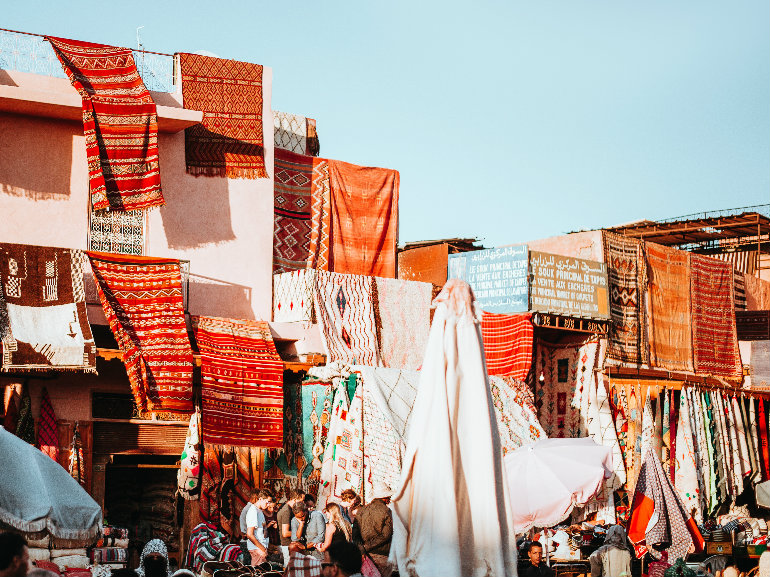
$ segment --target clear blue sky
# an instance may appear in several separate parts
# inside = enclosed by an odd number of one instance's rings
[[[260,63],[274,68],[273,108],[317,118],[322,155],[359,164],[395,168],[401,172],[401,242],[446,237],[478,236],[490,247],[645,218],[660,219],[695,212],[770,202],[770,3],[764,0],[734,2],[703,0],[604,0],[435,2],[414,0],[381,2],[287,1],[89,1],[43,2],[4,2],[0,27],[133,47],[138,25],[146,49],[164,52],[207,50],[223,57]]]

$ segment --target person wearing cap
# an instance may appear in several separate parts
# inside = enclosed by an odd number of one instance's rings
[[[358,510],[353,525],[353,541],[360,545],[364,553],[370,557],[377,567],[383,577],[389,577],[392,572],[392,568],[388,560],[393,532],[392,512],[388,506],[393,492],[391,488],[380,482],[373,487],[373,498],[371,502]]]

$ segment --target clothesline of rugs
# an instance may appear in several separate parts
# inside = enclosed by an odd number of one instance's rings
[[[281,139],[275,150],[274,211],[274,267],[276,272],[308,267],[333,271],[394,277],[397,240],[399,173],[394,170],[357,165],[313,156],[319,152],[314,122],[304,122],[305,139],[293,139],[280,127],[298,123],[298,119],[279,113],[275,134]],[[165,204],[161,188],[156,105],[138,73],[131,49],[47,37],[63,68],[83,101],[83,114],[92,208],[124,211],[144,209]],[[186,171],[197,176],[237,178],[268,178],[264,156],[262,66],[196,54],[178,54],[184,108],[203,111],[203,121],[185,130]]]
[[[740,382],[743,378],[736,323],[736,311],[770,308],[770,284],[753,276],[735,271],[729,262],[603,231],[604,259],[608,266],[611,323],[607,359],[612,364],[635,368],[654,368],[669,371],[677,371]]]

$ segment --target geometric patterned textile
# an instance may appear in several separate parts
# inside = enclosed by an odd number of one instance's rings
[[[180,53],[179,58],[182,81],[182,91],[184,108],[203,111],[203,122],[185,130],[185,150],[187,172],[196,175],[254,179],[267,177],[264,158],[263,121],[262,114],[263,104],[262,81],[264,68],[260,65],[194,54]]]
[[[743,311],[747,310],[747,305],[745,281],[744,274],[736,270],[735,270],[733,275],[734,277],[734,302],[736,311]]]
[[[587,436],[587,409],[589,394],[588,387],[595,382],[593,371],[597,360],[598,344],[597,340],[589,340],[581,344],[554,345],[543,341],[538,341],[537,346],[536,374],[538,381],[536,393],[539,420],[549,438],[573,438]]]
[[[338,361],[344,363],[381,367],[375,320],[373,296],[374,292],[374,281],[372,277],[323,271],[316,271],[316,282],[313,290],[315,314],[321,329],[321,334],[327,355],[327,362]]]
[[[38,422],[37,441],[37,445],[40,450],[54,460],[58,462],[58,448],[59,442],[57,420],[46,388],[43,388],[41,401],[40,416]]]
[[[16,244],[0,244],[0,284],[3,290],[11,332],[3,341],[2,370],[10,371],[62,370],[95,373],[95,345],[87,317],[82,267],[83,253],[77,250]]]
[[[388,421],[399,438],[405,442],[409,420],[416,396],[420,373],[416,371],[376,367],[354,366],[353,370],[361,376],[364,388],[375,402],[379,411]]]
[[[329,269],[335,272],[391,278],[395,278],[398,219],[399,174],[396,170],[358,166],[340,161],[328,160],[331,197],[331,256]]]
[[[747,274],[744,278],[747,310],[770,310],[770,282],[761,279],[755,276]]]
[[[516,379],[525,380],[532,367],[533,335],[533,327],[530,313],[517,314],[513,315],[491,313],[484,311],[482,317],[481,328],[488,375],[511,376]]]
[[[678,493],[684,504],[687,511],[696,511],[696,519],[702,520],[703,516],[700,504],[700,493],[697,470],[699,465],[697,454],[697,443],[692,431],[691,420],[691,413],[693,409],[689,395],[686,391],[682,391],[680,402],[679,423],[677,427],[676,446],[676,452],[675,456],[676,464],[675,485]]]
[[[405,441],[398,433],[377,403],[371,386],[364,382],[358,387],[362,389],[363,399],[363,448],[364,488],[362,498],[365,504],[371,501],[374,487],[382,483],[390,487],[395,487],[400,479],[402,461],[405,448]]]
[[[317,486],[320,479],[320,472],[324,449],[331,418],[332,398],[332,385],[325,383],[309,383],[301,385],[302,417],[302,446],[304,462],[310,466],[305,468],[302,473],[304,477],[308,479],[308,485],[315,485],[317,494]]]
[[[310,255],[311,208],[311,194],[313,171],[313,158],[278,149],[275,152],[273,270],[274,274],[307,268]]]
[[[489,376],[489,383],[499,431],[503,455],[524,445],[542,439],[546,438],[546,434],[537,418],[537,411],[530,401],[515,388],[511,386],[507,379],[499,376]]]
[[[316,128],[316,120],[289,113],[273,111],[274,131],[274,140],[275,148],[286,150],[302,155],[317,156],[320,150]]]
[[[640,240],[603,231],[604,259],[608,266],[610,302],[611,328],[607,356],[613,360],[638,364],[646,363],[647,349],[645,341],[644,302],[644,295],[646,284],[646,269]]]
[[[310,253],[308,263],[309,268],[321,270],[329,270],[330,256],[331,210],[331,187],[329,173],[329,161],[322,158],[315,158],[313,162],[313,177],[311,189],[311,222]]]
[[[386,278],[375,277],[376,300],[377,306],[375,310],[379,345],[383,366],[400,369],[417,370],[421,365],[430,327],[430,308],[432,297],[432,285],[428,283]]]
[[[199,503],[199,513],[202,520],[206,522],[212,523],[218,526],[220,521],[219,512],[219,489],[221,485],[223,472],[218,452],[221,452],[221,448],[215,445],[203,444],[202,468],[201,481],[201,493]]]
[[[743,388],[748,390],[761,391],[770,391],[770,340],[766,340],[758,341],[742,341],[739,343],[743,364],[749,366],[749,374],[744,377]]]
[[[145,216],[147,211],[140,210],[128,211],[121,211],[109,210],[97,211],[92,209],[90,215],[90,227],[88,243],[89,250],[113,253],[140,255],[144,254],[144,246]]]
[[[641,558],[640,550],[658,556],[652,546],[667,544],[665,551],[671,561],[685,558],[691,545],[695,544],[696,550],[702,551],[704,543],[696,524],[686,509],[668,477],[664,472],[658,457],[652,450],[648,450],[644,457],[635,493],[628,533],[628,537],[637,548],[637,553]]]
[[[282,273],[273,275],[273,322],[315,322],[313,302],[313,292],[316,282],[316,270],[306,269]]]
[[[742,370],[738,348],[733,297],[733,273],[731,265],[720,260],[696,254],[690,254],[691,272],[693,345],[695,371],[700,374],[706,374],[734,379],[741,379]]]
[[[48,37],[65,72],[82,99],[82,108],[92,207],[97,210],[108,209],[123,211],[147,208],[164,204],[161,187],[158,153],[157,122],[156,105],[138,73],[134,60],[132,50],[84,42]]]
[[[691,298],[690,293],[690,274],[689,253],[672,248],[647,242],[645,248],[649,286],[648,290],[650,311],[649,328],[649,349],[651,366],[671,370],[693,371]]]
[[[88,252],[102,307],[121,351],[137,407],[143,411],[166,411],[176,413],[192,413],[192,399],[193,355],[185,323],[180,262],[179,260]]]
[[[739,341],[764,340],[770,340],[770,309],[763,311],[736,311],[737,336]]]
[[[255,321],[193,316],[191,320],[196,340],[201,353],[202,405],[202,436],[205,443],[270,448],[283,448],[283,364],[277,353],[268,324],[263,321]]]

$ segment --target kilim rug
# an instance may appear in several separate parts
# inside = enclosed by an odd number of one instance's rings
[[[651,366],[672,370],[693,371],[692,332],[692,315],[691,310],[689,253],[653,243],[645,243],[645,252],[649,282],[648,292],[650,313],[649,324],[649,349]]]
[[[181,273],[179,260],[88,252],[100,300],[107,320],[120,348],[137,407],[143,410],[191,413],[192,409],[192,388],[193,356],[185,324]]]
[[[770,310],[758,311],[747,311],[736,311],[737,337],[739,341],[766,340],[770,340]]]
[[[733,290],[732,265],[720,260],[696,254],[690,254],[694,366],[698,373],[737,379],[741,378],[742,370],[738,348],[735,319]]]
[[[624,485],[628,479],[622,452],[612,413],[607,387],[609,383],[600,372],[596,372],[592,383],[589,384],[589,422],[587,427],[589,434],[598,443],[612,448],[613,461],[614,467],[613,471],[614,475],[607,481],[607,487],[610,493]],[[600,352],[599,361],[603,358]]]
[[[588,386],[593,380],[593,370],[596,362],[598,342],[588,341],[582,344],[554,345],[539,340],[536,348],[537,352],[536,371],[538,382],[536,393],[539,420],[549,438],[572,438],[586,436],[586,414],[581,414],[581,409],[588,394]]]
[[[46,388],[43,388],[41,399],[40,416],[38,420],[37,441],[37,445],[40,450],[54,460],[58,462],[58,450],[59,442],[57,421],[51,401]]]
[[[303,457],[308,465],[303,472],[303,477],[307,480],[308,488],[313,487],[317,493],[325,445],[331,419],[332,399],[332,385],[328,383],[304,383],[301,388],[302,408],[302,439]]]
[[[343,273],[394,278],[396,270],[396,247],[398,232],[399,173],[394,170],[358,166],[340,161],[329,160],[331,203],[331,233],[330,237],[331,255],[329,270]]]
[[[199,511],[201,520],[219,525],[219,490],[222,480],[222,468],[219,456],[220,448],[215,445],[203,444],[201,482],[201,493],[199,501]]]
[[[380,367],[380,358],[376,332],[373,297],[374,283],[372,277],[317,271],[314,292],[314,304],[315,314],[321,329],[321,335],[328,357],[327,362],[337,361],[346,363]]]
[[[202,437],[206,443],[273,448],[283,448],[283,364],[276,350],[267,322],[193,316],[191,321],[201,355],[202,403]]]
[[[11,336],[10,321],[8,315],[7,304],[5,300],[4,293],[2,286],[2,278],[0,275],[0,341],[4,341]]]
[[[313,158],[276,148],[275,152],[274,205],[273,274],[306,268],[310,257],[311,215],[311,195],[313,172]]]
[[[273,110],[274,132],[274,142],[276,150],[281,149],[304,155],[317,156],[320,150],[316,128],[315,120],[297,115]]]
[[[374,280],[376,304],[375,314],[380,352],[383,366],[400,369],[417,370],[421,366],[430,328],[430,309],[432,297],[432,285],[428,283],[376,277]]]
[[[364,385],[374,400],[379,410],[389,422],[401,440],[405,441],[409,420],[416,396],[420,373],[416,371],[360,366],[354,366],[356,373],[361,375]]]
[[[688,511],[696,511],[696,519],[702,520],[703,516],[700,501],[699,477],[698,472],[699,463],[697,443],[692,431],[692,421],[691,414],[693,409],[689,395],[683,390],[680,399],[679,421],[677,428],[675,462],[676,460],[675,486],[679,495]]]
[[[315,284],[316,271],[311,269],[305,269],[273,275],[273,322],[315,322],[313,299]]]
[[[516,449],[525,444],[546,438],[546,434],[537,418],[537,412],[532,403],[500,376],[489,376],[489,384],[499,432],[503,455]]]
[[[7,371],[63,370],[96,373],[95,362],[96,349],[87,316],[82,267],[83,253],[77,250],[16,244],[0,244],[0,283],[3,289],[11,332],[3,341],[2,370]]]
[[[645,339],[644,304],[644,291],[646,284],[646,270],[641,241],[605,231],[603,231],[604,259],[608,267],[611,327],[607,354],[608,358],[619,361],[639,364],[646,363],[647,351]]]
[[[531,321],[531,313],[517,314],[513,315],[489,313],[484,311],[482,317],[481,327],[488,374],[504,376],[509,375],[520,380],[525,380],[532,367],[534,328]]]
[[[770,310],[770,283],[747,273],[744,277],[747,310]]]
[[[329,163],[326,159],[316,158],[313,162],[313,179],[311,189],[311,230],[310,253],[308,267],[320,270],[329,270],[330,256],[331,210],[331,200]]]
[[[745,274],[737,270],[734,270],[734,303],[736,311],[743,311],[747,310],[746,288],[745,281]]]
[[[180,53],[179,58],[182,80],[182,92],[184,107],[204,112],[202,123],[185,129],[185,147],[187,172],[198,175],[256,179],[267,177],[264,158],[263,121],[263,67],[260,65],[194,54]]]
[[[81,96],[91,197],[93,209],[136,210],[164,204],[161,188],[158,152],[156,105],[138,73],[131,50],[78,41],[47,37],[72,84]]]
[[[379,407],[374,394],[373,387],[364,380],[359,386],[362,390],[363,398],[363,453],[364,481],[363,500],[365,504],[371,503],[374,487],[379,484],[383,484],[389,487],[396,487],[400,479],[402,461],[405,448],[405,442],[395,429],[386,415]]]
[[[327,443],[324,453],[318,497],[318,507],[324,507],[329,499],[338,500],[345,489],[352,489],[359,495],[363,495],[364,481],[363,454],[363,387],[358,386],[353,397],[348,404],[347,392],[344,384],[336,386]]]
[[[747,354],[745,354],[746,360],[749,365],[749,374],[744,381],[744,388],[756,390],[770,391],[770,340],[765,340],[761,341],[741,342],[741,350],[746,350]]]

